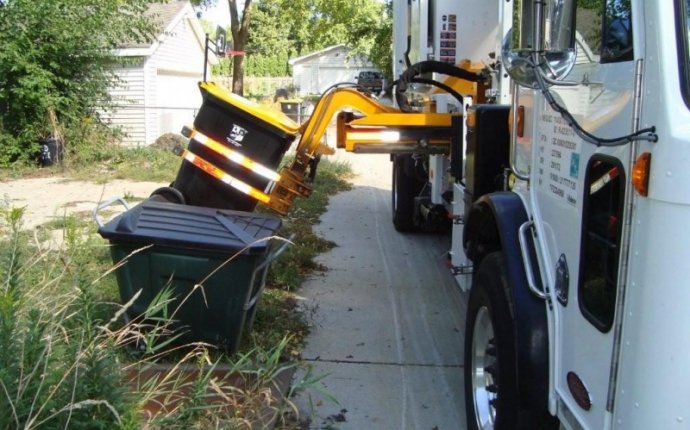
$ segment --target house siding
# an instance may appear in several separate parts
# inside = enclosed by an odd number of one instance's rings
[[[158,69],[171,70],[182,73],[187,73],[200,79],[203,75],[204,56],[203,47],[204,40],[198,41],[189,21],[189,17],[185,16],[170,32],[164,40],[162,41],[152,57]]]
[[[192,124],[195,115],[202,101],[198,86],[199,81],[203,80],[204,51],[203,41],[199,41],[191,26],[190,17],[185,15],[174,27],[152,55],[151,60],[153,72],[151,90],[155,97],[154,109],[151,109],[150,141],[154,141],[158,137],[165,133],[179,133],[183,126]]]
[[[120,83],[111,89],[111,94],[115,102],[115,110],[103,113],[103,117],[109,124],[122,130],[125,134],[121,144],[128,146],[149,145],[164,133],[179,133],[183,125],[191,124],[202,101],[197,83],[203,79],[204,50],[203,33],[197,22],[192,7],[187,3],[167,25],[167,31],[159,35],[158,41],[147,47],[125,50],[120,54],[128,59],[137,58],[132,64],[114,69],[114,73],[118,76]]]
[[[300,95],[313,94],[320,94],[329,87],[335,84],[345,82],[356,82],[356,77],[360,71],[373,71],[378,70],[370,63],[357,58],[347,58],[347,49],[344,47],[338,47],[319,54],[306,56],[293,62],[293,82]]]
[[[153,57],[150,57],[146,62],[143,69],[145,80],[145,105],[146,145],[153,143],[162,134],[160,130],[159,123],[161,115],[161,109],[158,108],[159,102],[157,92],[157,71]]]
[[[136,146],[145,144],[147,140],[146,131],[145,90],[146,84],[144,70],[142,66],[144,62],[143,58],[135,60],[132,64],[116,68],[114,72],[118,78],[118,82],[110,91],[113,104],[112,109],[101,114],[106,123],[113,127],[121,130],[124,134],[122,143],[127,146]]]

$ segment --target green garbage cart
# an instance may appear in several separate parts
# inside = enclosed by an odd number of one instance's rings
[[[174,321],[172,325],[182,342],[205,342],[220,346],[231,352],[237,350],[249,311],[253,312],[262,292],[268,267],[284,250],[288,242],[277,242],[273,245],[271,240],[281,226],[281,220],[274,216],[177,204],[152,200],[148,200],[116,217],[105,225],[98,217],[98,212],[119,199],[100,204],[94,212],[101,236],[110,241],[112,258],[115,263],[125,262],[116,272],[121,299],[125,304],[141,291],[128,312],[129,317],[138,317],[144,313],[156,295],[166,288],[172,292],[173,300],[167,307],[167,313]]]

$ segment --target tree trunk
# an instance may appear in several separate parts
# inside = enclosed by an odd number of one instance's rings
[[[243,95],[243,82],[245,66],[244,65],[244,55],[237,55],[233,57],[233,77],[232,90],[234,94]],[[243,47],[239,48],[235,47],[235,50],[242,50]]]
[[[252,0],[244,0],[244,9],[240,18],[237,8],[237,0],[228,0],[231,18],[231,31],[233,38],[233,49],[236,51],[244,51],[248,38],[251,8],[252,4]],[[246,54],[233,57],[233,80],[232,91],[236,94],[243,95],[244,59]]]

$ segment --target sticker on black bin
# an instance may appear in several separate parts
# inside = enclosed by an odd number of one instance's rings
[[[226,140],[237,147],[241,147],[244,139],[248,132],[246,129],[235,124],[233,124],[231,131],[229,135]]]

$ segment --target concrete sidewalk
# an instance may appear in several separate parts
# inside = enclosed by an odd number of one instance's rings
[[[372,429],[465,429],[465,420],[462,370],[463,332],[467,297],[459,291],[445,265],[451,236],[401,234],[395,231],[391,222],[391,165],[388,155],[339,155],[349,160],[358,176],[353,190],[335,196],[317,229],[321,235],[337,244],[335,249],[321,256],[319,261],[330,269],[307,282],[300,291],[307,299],[307,306],[313,308],[313,329],[302,357],[313,365],[316,374],[328,374],[323,383],[325,389],[338,399],[337,405],[312,392],[312,398],[301,396],[297,403],[304,412],[316,406],[311,428]]]

